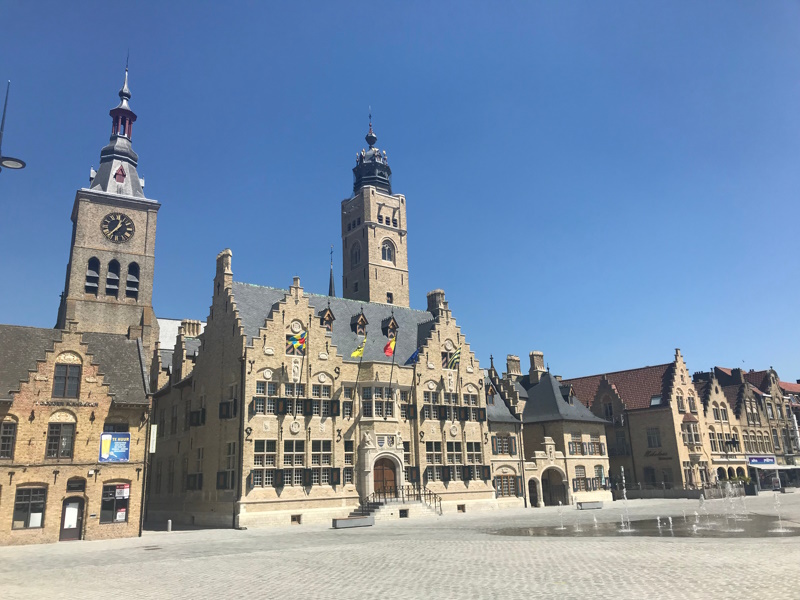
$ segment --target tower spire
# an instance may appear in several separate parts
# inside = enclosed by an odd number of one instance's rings
[[[328,296],[333,297],[336,295],[335,292],[334,275],[333,268],[333,245],[331,245],[330,254],[330,274]]]

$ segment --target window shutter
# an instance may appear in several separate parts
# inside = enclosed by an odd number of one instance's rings
[[[577,479],[573,479],[572,482],[573,492],[577,492],[578,488],[578,481]]]
[[[515,436],[510,436],[509,441],[509,451],[510,455],[516,455],[517,451],[517,441]]]
[[[492,454],[497,456],[498,452],[497,436],[492,436],[491,439]]]
[[[206,421],[206,410],[207,409],[203,408],[201,410],[201,425],[205,425]]]
[[[419,483],[419,477],[420,473],[419,471],[419,467],[415,466],[409,468],[409,482],[412,483]]]
[[[276,488],[283,488],[283,479],[284,471],[280,469],[274,470],[273,485]]]
[[[341,481],[341,468],[330,468],[330,481],[331,485],[335,486],[340,485]]]
[[[304,487],[311,487],[313,483],[312,469],[303,469],[303,483]]]
[[[248,413],[249,419],[253,417],[255,413],[255,398],[253,398],[249,404],[248,407]]]
[[[196,489],[198,490],[202,490],[203,486],[203,474],[201,473],[197,475],[197,482]]]
[[[411,421],[417,419],[417,408],[415,404],[407,404],[406,415],[407,420]]]
[[[486,409],[484,408],[479,408],[478,411],[478,421],[481,422],[485,422],[486,420]]]
[[[227,403],[223,402],[222,401],[219,405],[219,418],[221,419],[228,418],[227,409],[228,408]]]
[[[485,481],[487,481],[491,479],[491,467],[489,466],[483,466],[482,469],[483,473],[481,478]]]
[[[522,476],[517,476],[516,479],[517,483],[516,487],[517,487],[516,493],[517,497],[522,497],[523,495],[522,481],[523,482]]]
[[[276,405],[276,415],[283,415],[287,414],[287,399],[283,398],[278,398]]]
[[[216,489],[223,490],[227,488],[227,472],[223,471],[218,471],[216,478]]]
[[[238,401],[237,399],[233,399],[231,400],[232,410],[232,415],[235,417],[238,413]]]
[[[472,469],[475,467],[469,466],[465,466],[463,467],[462,468],[462,478],[464,481],[468,481],[472,479]]]
[[[468,421],[469,409],[464,407],[460,407],[458,408],[459,420],[462,421]]]
[[[336,417],[340,416],[340,401],[338,400],[332,400],[330,405],[331,407],[331,416],[335,416]]]
[[[573,442],[569,442],[568,445],[568,453],[571,455],[575,454],[574,453],[574,446]]]
[[[304,415],[309,416],[313,415],[313,407],[312,400],[310,399],[305,399],[303,402],[303,409]]]
[[[446,421],[448,417],[448,413],[449,411],[447,406],[439,406],[438,409],[438,417],[440,421]]]
[[[605,444],[601,443],[600,446],[600,454],[604,457],[606,453],[605,448]]]
[[[584,455],[588,455],[587,444],[588,443],[582,442],[581,445],[582,454]]]
[[[248,491],[254,488],[253,481],[254,477],[253,476],[253,471],[251,470],[247,477],[246,481],[246,485]]]
[[[442,469],[442,481],[447,482],[451,481],[451,471],[452,467],[450,466],[443,466]]]

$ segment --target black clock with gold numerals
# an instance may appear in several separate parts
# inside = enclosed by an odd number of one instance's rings
[[[135,231],[135,227],[133,222],[127,215],[118,212],[114,212],[105,216],[101,223],[101,230],[106,238],[115,243],[121,243],[126,242],[132,238]]]

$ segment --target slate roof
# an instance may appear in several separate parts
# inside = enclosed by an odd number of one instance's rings
[[[395,365],[402,365],[428,337],[434,325],[434,316],[429,312],[393,305],[360,301],[314,294],[304,293],[316,315],[329,304],[334,317],[331,340],[339,355],[349,362],[358,362],[358,358],[351,358],[351,354],[361,343],[364,337],[356,335],[351,326],[351,318],[363,312],[367,320],[367,340],[363,357],[363,362],[376,362],[391,363],[393,359],[384,354],[383,349],[389,339],[381,330],[381,323],[393,313],[398,326],[395,354]],[[249,342],[258,335],[260,329],[275,306],[289,294],[288,290],[237,282],[233,282],[233,297]]]
[[[129,340],[125,335],[97,333],[82,333],[82,341],[88,345],[88,352],[93,358],[92,363],[100,366],[99,370],[116,402],[149,405],[146,373],[144,369],[145,362],[141,345],[137,340]],[[46,359],[46,352],[54,350],[54,345],[62,339],[62,330],[0,325],[0,398],[7,398],[20,389],[20,382],[28,380],[30,372],[37,369],[37,361]]]
[[[665,364],[565,380],[562,383],[572,385],[575,394],[584,405],[590,406],[594,399],[600,383],[604,376],[614,385],[627,409],[638,409],[649,408],[651,397],[655,395],[663,395],[668,392],[669,380],[674,363]]]
[[[520,423],[519,419],[513,415],[503,399],[499,394],[491,395],[492,403],[487,400],[486,411],[487,409],[487,420],[490,422]]]
[[[542,376],[540,382],[528,389],[528,400],[525,405],[522,415],[522,423],[535,423],[561,420],[590,422],[606,424],[606,421],[596,416],[575,397],[571,403],[562,396],[561,383],[547,371]]]

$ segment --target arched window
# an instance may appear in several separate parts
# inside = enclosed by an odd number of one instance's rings
[[[105,292],[107,296],[118,297],[120,277],[120,263],[116,260],[111,260],[108,265],[108,269],[106,281],[106,288]]]
[[[688,398],[688,400],[689,410],[693,413],[697,413],[697,408],[695,399],[691,394]]]
[[[728,422],[728,412],[727,407],[725,403],[720,404],[720,411],[721,421],[724,422]]]
[[[676,396],[676,401],[679,412],[685,412],[685,407],[683,395],[682,395],[679,390]]]
[[[381,252],[382,260],[394,263],[395,257],[395,250],[394,246],[390,240],[384,240],[381,247]]]
[[[355,243],[351,249],[350,257],[351,259],[351,269],[359,264],[360,264],[361,256],[360,244]]]
[[[76,422],[75,416],[71,413],[63,411],[58,411],[52,415],[48,424],[48,428],[46,446],[46,458],[54,459],[67,458],[72,458],[73,456]]]
[[[721,420],[720,417],[720,412],[718,404],[715,401],[712,405],[712,410],[714,421],[718,422]]]
[[[89,258],[85,279],[85,292],[97,296],[99,289],[99,281],[100,261],[95,257]]]
[[[126,282],[126,297],[138,300],[139,284],[139,267],[137,263],[133,262],[128,265],[127,279]]]
[[[718,452],[719,450],[717,442],[715,430],[713,426],[709,426],[709,438],[711,446],[711,450],[714,452]]]

